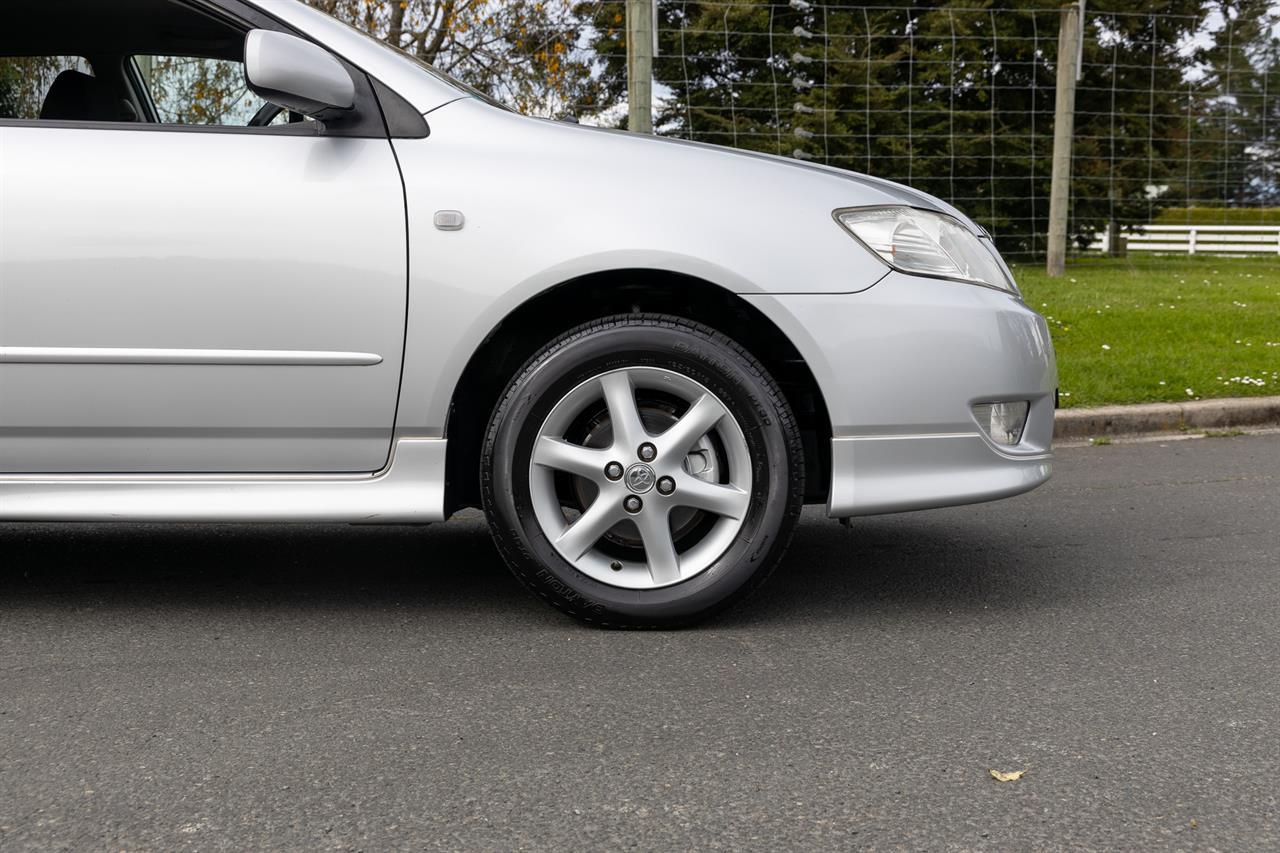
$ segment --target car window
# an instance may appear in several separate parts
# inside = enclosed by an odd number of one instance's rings
[[[248,89],[244,73],[244,47],[249,24],[224,13],[219,4],[198,0],[79,0],[0,0],[0,120],[70,123],[153,124],[234,130],[304,121],[302,117],[271,108]],[[58,26],[48,25],[49,7],[58,6]],[[317,128],[313,122],[293,129],[307,133]]]
[[[249,90],[245,81],[243,63],[234,60],[164,55],[140,55],[133,57],[141,79],[154,104],[159,122],[164,124],[244,127],[267,103]],[[288,122],[290,117],[282,112],[271,124],[282,124]]]
[[[75,71],[92,76],[94,71],[88,60],[78,56],[1,56],[0,61],[0,119],[38,119],[49,91],[57,77],[64,71]]]

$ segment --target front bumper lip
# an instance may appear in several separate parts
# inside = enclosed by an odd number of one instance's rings
[[[832,439],[832,481],[827,513],[834,517],[862,516],[991,501],[1027,492],[1046,482],[1052,474],[1052,453],[1047,451],[1015,455],[997,452],[988,440],[978,433],[933,434],[839,437]]]

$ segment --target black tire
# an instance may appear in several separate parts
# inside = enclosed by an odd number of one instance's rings
[[[668,315],[634,314],[606,318],[581,325],[551,342],[522,368],[508,386],[491,417],[482,448],[481,482],[483,504],[496,545],[512,571],[530,590],[563,612],[595,626],[622,628],[668,628],[686,626],[718,612],[751,593],[763,583],[784,554],[800,512],[804,493],[804,463],[801,441],[793,413],[776,383],[754,357],[726,336],[702,325]],[[621,367],[654,366],[692,378],[720,398],[745,435],[752,471],[749,502],[740,531],[724,553],[706,570],[672,586],[640,590],[611,586],[582,573],[555,550],[534,515],[530,499],[529,466],[533,443],[549,411],[572,389],[592,377]]]

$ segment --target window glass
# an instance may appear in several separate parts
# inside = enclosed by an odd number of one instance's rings
[[[72,70],[91,75],[93,70],[85,58],[74,56],[0,56],[0,119],[38,119],[47,94],[54,81],[62,71]]]
[[[249,90],[245,81],[243,63],[231,60],[175,56],[135,56],[134,60],[144,83],[154,103],[160,122],[165,124],[246,126],[266,102]],[[278,124],[288,121],[288,116],[282,113],[271,123]]]

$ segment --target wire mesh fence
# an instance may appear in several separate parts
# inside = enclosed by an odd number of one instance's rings
[[[955,204],[991,231],[1006,253],[1030,259],[1045,252],[1061,7],[938,7],[810,2],[658,0],[655,125],[659,134],[761,151],[858,171],[909,184]],[[1123,236],[1152,223],[1266,224],[1276,217],[1275,137],[1280,120],[1280,54],[1267,4],[1171,2],[1143,9],[1099,7],[1086,12],[1076,99],[1069,233],[1077,251],[1093,246],[1120,251]],[[627,67],[623,2],[597,2],[577,7],[591,23],[579,43],[599,82],[591,101],[571,105],[583,120],[617,123]]]

